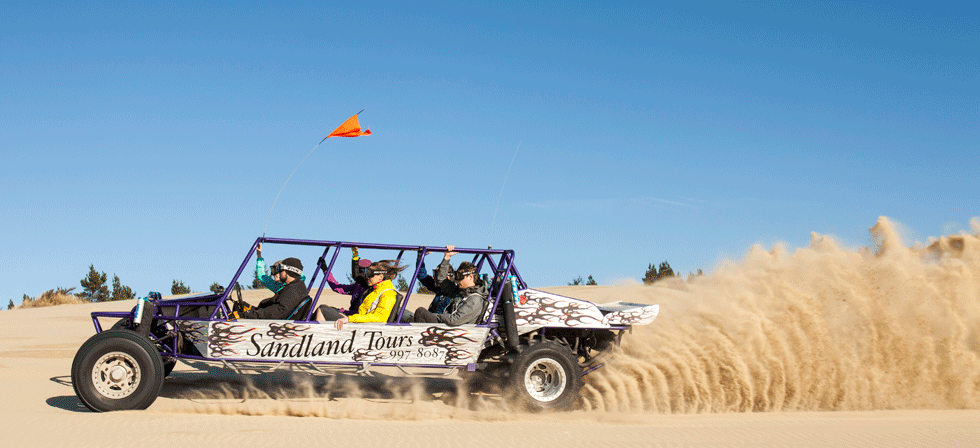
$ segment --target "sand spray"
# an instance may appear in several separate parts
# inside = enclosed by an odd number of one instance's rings
[[[790,251],[780,243],[770,249],[753,246],[742,260],[722,262],[712,273],[688,283],[676,279],[649,286],[636,284],[614,286],[616,296],[661,305],[661,314],[651,325],[635,327],[616,354],[603,368],[586,375],[582,393],[582,410],[561,417],[593,419],[643,413],[697,413],[911,409],[980,409],[980,220],[974,219],[969,232],[941,237],[910,247],[903,243],[896,224],[883,217],[871,229],[873,247],[844,248],[830,236],[812,234],[810,246]],[[469,394],[465,391],[432,393],[431,384],[403,378],[372,384],[300,376],[273,385],[242,382],[191,384],[171,396],[180,399],[167,406],[168,411],[249,415],[276,415],[395,420],[506,420],[518,417],[503,399]]]
[[[662,314],[652,325],[636,328],[633,335],[625,338],[620,354],[605,367],[586,377],[583,399],[586,409],[609,411],[639,411],[668,413],[980,408],[980,220],[971,221],[972,233],[946,236],[910,248],[903,244],[895,224],[882,216],[871,230],[874,248],[844,249],[830,237],[812,234],[810,247],[790,251],[780,244],[769,250],[756,246],[741,261],[724,263],[710,275],[688,284],[674,285],[688,293],[662,307]]]

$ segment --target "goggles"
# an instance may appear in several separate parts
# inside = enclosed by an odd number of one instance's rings
[[[365,268],[364,271],[365,276],[368,278],[372,277],[376,275],[384,275],[388,273],[388,270],[384,269],[378,270],[369,268]]]
[[[457,271],[450,274],[451,278],[458,282],[467,276],[475,273],[475,270],[470,270],[466,271]]]
[[[270,274],[275,275],[281,272],[286,271],[294,273],[298,276],[302,276],[302,270],[300,269],[277,262],[270,266]]]

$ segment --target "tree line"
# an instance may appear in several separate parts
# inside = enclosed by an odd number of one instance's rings
[[[649,264],[647,269],[641,279],[644,284],[652,284],[659,281],[671,278],[681,278],[681,273],[676,272],[672,269],[667,261],[663,261],[658,267],[653,264]],[[570,286],[578,286],[580,285],[591,286],[599,285],[592,275],[588,275],[585,279],[580,275],[571,280],[568,284]],[[399,291],[404,292],[408,291],[408,282],[401,276],[398,277],[396,285]],[[686,282],[691,282],[696,278],[704,275],[702,269],[697,269],[697,273],[689,272]],[[433,293],[419,283],[415,292],[422,293]]]
[[[118,276],[114,273],[111,288],[107,285],[107,273],[95,270],[94,265],[90,265],[89,272],[80,282],[83,291],[72,294],[75,288],[58,288],[44,294],[52,294],[72,295],[82,300],[92,302],[100,302],[135,299],[136,295],[130,287],[122,284]],[[650,284],[670,278],[680,278],[681,274],[673,270],[666,260],[658,265],[649,264],[642,278],[643,284]],[[180,280],[175,279],[172,283],[171,294],[175,295],[191,293],[191,289]],[[599,285],[591,274],[585,280],[581,275],[574,278],[567,285],[572,286],[584,285],[588,286]],[[395,286],[402,292],[408,291],[408,282],[400,275]],[[266,288],[255,273],[249,289],[262,289]],[[210,291],[216,294],[222,294],[226,288],[215,281],[210,287]],[[690,282],[704,273],[699,268],[696,273],[689,273],[686,281]],[[432,293],[419,283],[416,289],[418,293]],[[33,303],[36,299],[25,294],[23,300]],[[6,309],[12,309],[16,307],[11,298]],[[348,281],[353,281],[348,274]]]
[[[42,306],[59,304],[58,300],[51,302],[51,298],[60,296],[64,299],[60,301],[78,299],[82,301],[93,302],[100,302],[130,300],[136,298],[136,294],[131,287],[123,285],[118,275],[114,274],[110,289],[107,273],[98,271],[91,263],[88,274],[80,280],[79,285],[83,289],[79,292],[74,292],[76,287],[65,288],[61,287],[47,291],[39,296],[34,298],[24,293],[22,300],[22,305],[27,304],[34,306]],[[171,291],[173,295],[190,293],[191,289],[180,280],[173,280]],[[224,287],[215,282],[211,285],[210,290],[217,294],[224,293]],[[9,299],[7,310],[17,308],[13,301]],[[264,288],[256,277],[253,287],[255,283]]]
[[[663,280],[674,278],[681,278],[681,273],[673,270],[667,261],[663,261],[658,267],[653,264],[648,264],[648,267],[641,279],[643,283],[648,285]],[[567,284],[570,286],[584,285],[589,286],[598,284],[590,274],[584,282],[582,276],[575,277]],[[689,272],[686,282],[691,282],[696,278],[704,275],[702,269],[697,269],[697,273]]]

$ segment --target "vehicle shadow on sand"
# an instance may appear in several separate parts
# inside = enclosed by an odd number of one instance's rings
[[[312,375],[307,373],[285,372],[274,372],[258,374],[236,374],[195,371],[175,372],[165,381],[160,397],[203,402],[228,401],[243,402],[249,399],[306,400],[310,399],[332,401],[342,398],[355,398],[391,402],[418,401],[440,401],[448,405],[472,409],[485,408],[487,400],[495,401],[493,387],[468,388],[461,380],[426,377],[412,377],[390,376],[376,373],[370,376],[340,373],[329,375]],[[469,399],[480,395],[480,400]]]
[[[46,402],[49,406],[73,412],[91,412],[81,401],[76,395],[68,395],[66,396],[58,396],[47,398]],[[63,386],[70,388],[72,387],[71,377],[68,375],[63,376],[58,376],[50,378],[49,380]]]
[[[501,400],[498,389],[491,385],[477,387],[457,379],[390,376],[376,373],[370,376],[340,373],[329,375],[315,375],[293,372],[271,372],[259,374],[238,374],[224,369],[176,371],[166,378],[159,396],[203,403],[226,402],[244,402],[250,399],[309,400],[335,401],[342,398],[355,398],[381,402],[439,401],[447,405],[474,411],[498,406]],[[91,412],[75,394],[49,397],[46,402],[49,406],[73,412]],[[49,380],[63,386],[72,387],[71,376],[58,376]]]
[[[48,398],[46,402],[49,406],[73,412],[83,412],[87,413],[91,412],[76,396],[73,395],[69,396],[59,396]]]

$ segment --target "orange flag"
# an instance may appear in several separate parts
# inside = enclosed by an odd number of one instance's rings
[[[358,115],[356,114],[351,117],[326,137],[326,138],[333,137],[355,137],[367,135],[371,135],[370,129],[361,130],[358,119]]]

